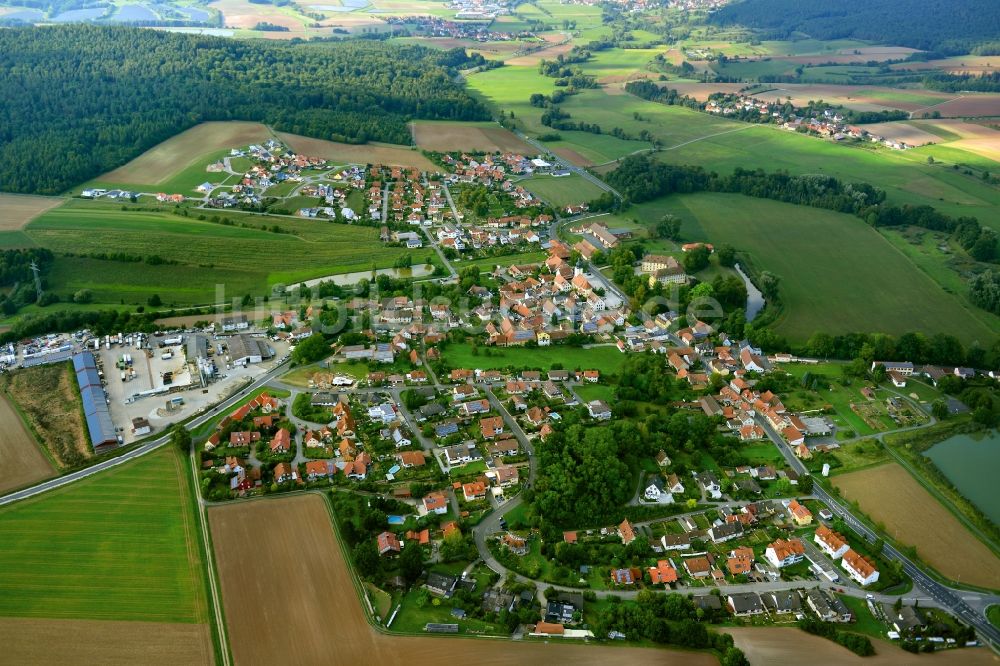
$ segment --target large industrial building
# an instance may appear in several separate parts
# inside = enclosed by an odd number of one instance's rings
[[[119,440],[108,407],[106,395],[102,384],[94,356],[89,350],[74,355],[72,358],[79,387],[90,439],[95,453],[102,453],[119,445]]]

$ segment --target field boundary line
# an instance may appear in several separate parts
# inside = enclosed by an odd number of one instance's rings
[[[190,456],[192,480],[193,481],[192,492],[195,493],[197,515],[206,557],[206,567],[210,593],[209,603],[211,604],[219,637],[222,666],[231,666],[230,650],[222,603],[219,595],[213,548],[208,525],[205,503],[202,497],[197,475],[197,467],[194,463],[195,459],[195,449],[192,444]]]
[[[665,151],[672,150],[698,142],[707,139],[752,128],[756,124],[748,123],[746,125],[696,138],[676,145],[664,148],[660,148],[659,151]]]

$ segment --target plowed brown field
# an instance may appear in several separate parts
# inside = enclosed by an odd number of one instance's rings
[[[209,515],[233,657],[237,666],[253,664],[431,666],[448,663],[500,666],[543,663],[612,666],[715,665],[717,660],[708,654],[654,649],[592,646],[551,641],[547,643],[429,637],[392,636],[375,632],[365,618],[354,582],[335,535],[325,501],[318,494],[248,502],[210,508]]]
[[[4,424],[0,431],[0,494],[54,476],[55,472],[49,461],[39,449],[33,436],[25,427],[21,419],[5,396],[0,395],[0,424]]]
[[[201,624],[133,622],[126,621],[60,620],[41,618],[0,618],[0,642],[3,651],[0,662],[7,664],[61,664],[105,666],[132,666],[139,664],[152,666],[209,665],[213,663],[212,645],[209,626]]]

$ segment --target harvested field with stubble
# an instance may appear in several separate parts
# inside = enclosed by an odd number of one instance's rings
[[[24,426],[23,422],[7,398],[0,394],[0,424],[4,424],[0,432],[0,494],[41,481],[54,475],[55,471],[49,461],[39,449],[34,437]]]
[[[384,635],[373,630],[364,614],[356,586],[335,535],[325,499],[316,494],[238,503],[208,509],[234,663],[238,666],[253,664],[378,664],[382,666],[435,666],[444,660],[488,666],[508,666],[549,662],[617,666],[710,666],[718,661],[707,653],[641,648],[605,647],[553,642],[547,643]]]
[[[375,143],[361,144],[347,144],[280,132],[276,135],[295,152],[314,157],[318,157],[342,163],[364,164],[375,163],[395,166],[412,167],[424,170],[433,170],[438,168],[419,152],[409,147]]]
[[[5,374],[0,378],[0,387],[13,402],[17,404],[58,465],[67,467],[78,464],[91,457],[93,453],[86,434],[81,405],[71,364],[67,362],[58,364],[32,367]]]
[[[437,121],[416,121],[410,124],[414,142],[422,149],[432,151],[470,151],[509,152],[530,155],[537,151],[510,131],[493,123],[476,123]]]
[[[214,661],[209,625],[169,623],[79,620],[61,620],[37,618],[0,618],[0,642],[4,647],[4,662],[12,664],[63,664],[105,666],[132,666],[139,663],[151,666],[198,665],[210,666]]]
[[[921,146],[931,143],[941,143],[942,139],[937,135],[909,122],[900,121],[862,125],[860,127],[870,132],[887,138],[906,143],[910,146]]]
[[[0,193],[0,231],[14,231],[22,229],[25,225],[40,214],[65,202],[65,198],[53,197]]]
[[[163,182],[207,153],[227,148],[234,148],[265,140],[271,137],[270,131],[261,123],[237,121],[222,121],[201,123],[159,144],[128,163],[99,177],[99,182],[145,184],[154,185]]]
[[[858,502],[862,511],[874,520],[886,525],[888,533],[903,543],[916,546],[918,556],[948,578],[993,589],[1000,589],[1000,562],[987,547],[975,538],[971,533],[901,466],[891,463],[886,465],[832,477],[832,483],[839,488],[846,499]],[[934,529],[928,530],[927,525],[933,525]]]
[[[794,627],[740,627],[723,629],[725,633],[732,635],[736,646],[743,650],[750,663],[755,666],[779,663],[803,663],[803,655],[808,655],[809,666],[839,666],[855,664],[866,664],[870,666],[910,666],[916,662],[926,666],[981,666],[994,665],[998,662],[988,648],[963,649],[940,651],[930,654],[923,654],[918,657],[883,640],[873,640],[876,656],[860,657],[845,648],[824,638],[806,633]]]

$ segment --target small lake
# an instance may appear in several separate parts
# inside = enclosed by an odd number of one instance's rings
[[[208,20],[210,15],[209,12],[192,7],[181,7],[179,6],[174,8],[179,12],[186,15],[190,20],[202,22]]]
[[[747,290],[746,321],[752,321],[755,317],[765,306],[765,300],[761,291],[756,287],[738,264],[736,264],[735,269],[743,280]]]
[[[338,5],[328,4],[323,4],[309,5],[309,8],[322,11],[339,12],[349,12],[370,6],[369,0],[342,0],[342,4]]]
[[[38,22],[43,20],[44,16],[41,11],[30,9],[26,9],[0,15],[0,20],[17,20],[27,22]]]
[[[1000,431],[995,430],[991,432],[956,435],[935,445],[926,451],[925,455],[930,458],[958,490],[994,522],[1000,524],[1000,495],[996,491],[997,474],[1000,469]]]
[[[120,7],[118,11],[109,21],[112,22],[150,22],[159,20],[159,18],[154,12],[144,5],[125,5]]]
[[[94,20],[100,18],[106,14],[108,8],[102,7],[97,8],[81,9],[66,11],[53,18],[52,21],[57,23],[76,22]]]

